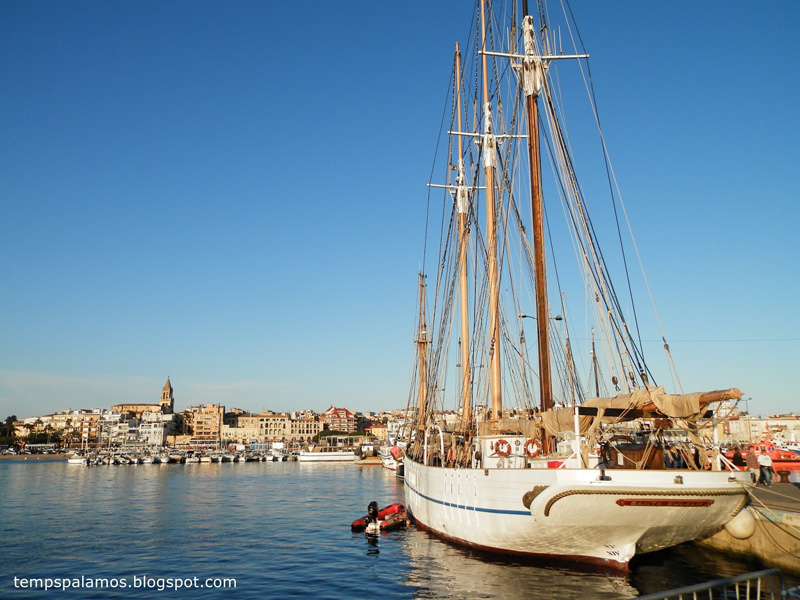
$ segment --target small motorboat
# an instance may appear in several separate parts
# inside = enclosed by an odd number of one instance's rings
[[[397,503],[386,507],[378,511],[378,503],[373,501],[368,505],[368,515],[354,521],[351,525],[351,530],[354,532],[366,531],[368,533],[378,533],[384,531],[390,531],[407,527],[409,522],[407,510],[404,504]]]

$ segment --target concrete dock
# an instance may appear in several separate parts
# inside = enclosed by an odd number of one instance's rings
[[[761,486],[751,488],[751,502],[745,510],[751,515],[755,522],[751,535],[744,537],[749,531],[746,523],[738,531],[734,528],[727,528],[708,538],[695,542],[701,545],[729,554],[735,554],[758,559],[765,567],[773,567],[794,575],[800,575],[800,482],[775,483],[769,488]]]

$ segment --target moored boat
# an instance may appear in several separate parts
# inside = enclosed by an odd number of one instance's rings
[[[376,443],[369,442],[360,444],[354,451],[353,456],[353,460],[355,464],[365,466],[382,466],[382,459],[379,445]]]
[[[396,443],[390,447],[386,447],[381,450],[381,459],[383,467],[393,471],[397,472],[399,467],[402,463],[404,452],[403,447]]]
[[[353,462],[355,447],[329,446],[312,445],[307,448],[300,451],[296,460],[303,462]]]
[[[351,530],[355,532],[365,531],[368,533],[377,533],[387,531],[391,531],[407,527],[409,521],[406,507],[400,503],[396,503],[379,510],[376,502],[371,502],[369,506],[367,515],[352,522],[351,526]]]
[[[381,464],[383,467],[393,471],[397,471],[397,462],[390,452],[390,448],[386,448],[382,450],[380,457],[381,459]]]
[[[80,465],[88,465],[88,458],[84,455],[79,453],[75,453],[67,459],[67,464]]]
[[[286,461],[288,456],[284,442],[276,441],[271,444],[269,458],[274,462]]]
[[[788,451],[793,452],[800,456],[800,442],[792,440],[784,444],[784,449]]]
[[[634,293],[618,294],[592,222],[563,124],[558,63],[588,59],[582,47],[563,53],[549,32],[548,12],[540,7],[537,23],[524,7],[480,0],[473,31],[479,36],[466,46],[476,53],[463,62],[458,44],[449,78],[454,88],[446,103],[454,110],[442,144],[444,181],[429,186],[443,190],[442,215],[426,216],[425,223],[442,221],[442,240],[426,240],[423,265],[429,262],[436,276],[430,300],[425,271],[418,277],[417,358],[412,385],[413,424],[406,433],[405,476],[406,504],[417,526],[455,543],[497,553],[596,563],[624,569],[635,554],[655,551],[716,532],[741,511],[748,501],[748,473],[707,470],[707,451],[700,432],[711,423],[705,416],[718,403],[743,396],[737,388],[691,393],[667,394],[644,358],[638,321],[628,322]],[[562,246],[572,249],[579,263],[575,283],[570,284],[560,263],[553,299],[547,284],[549,263],[544,258]],[[669,433],[678,429],[688,438],[685,468],[668,468]],[[568,222],[550,249],[545,246],[558,232],[544,214],[563,214]],[[585,333],[586,362],[578,359],[572,329]],[[564,288],[584,292],[574,313],[568,305]],[[524,324],[531,317],[537,343],[529,344]],[[542,164],[550,163],[554,180],[544,186]],[[557,200],[548,213],[545,209],[545,189]],[[476,66],[475,73],[462,73],[462,63]],[[665,340],[666,363],[675,366]],[[511,23],[496,22],[498,15],[511,17]],[[429,248],[439,248],[438,255],[427,257]],[[508,47],[495,47],[502,40],[510,40]]]

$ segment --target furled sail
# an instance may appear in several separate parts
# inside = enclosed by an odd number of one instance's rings
[[[593,430],[602,422],[609,423],[630,420],[642,416],[642,412],[657,412],[666,417],[695,420],[701,416],[704,406],[712,402],[741,397],[742,393],[736,388],[711,392],[702,392],[686,394],[667,394],[662,386],[650,386],[645,389],[640,389],[628,394],[622,394],[609,398],[590,398],[580,406],[578,424],[581,435]],[[574,430],[574,408],[560,408],[542,413],[542,424],[549,435],[556,435],[561,432]]]

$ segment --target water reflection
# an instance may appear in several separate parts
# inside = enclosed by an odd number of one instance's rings
[[[505,560],[451,545],[424,532],[412,529],[407,532],[403,541],[404,551],[409,558],[409,570],[402,579],[408,585],[417,588],[414,597],[419,598],[471,598],[516,599],[533,595],[540,598],[575,598],[620,599],[637,597],[638,591],[628,583],[627,577],[618,573],[588,573],[565,568],[535,566],[514,560]]]
[[[732,557],[692,544],[684,544],[664,551],[638,556],[633,564],[630,581],[639,590],[640,594],[647,594],[734,576],[765,568],[756,561],[750,562],[742,558]]]
[[[367,546],[367,555],[376,555],[380,553],[379,545],[380,541],[380,535],[365,535]]]

